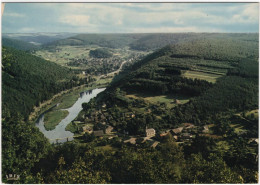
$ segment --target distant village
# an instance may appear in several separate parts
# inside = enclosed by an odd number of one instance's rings
[[[122,62],[125,61],[130,64],[131,63],[145,56],[139,53],[135,53],[137,54],[132,54],[128,57],[125,59],[123,59],[116,55],[112,57],[108,58],[77,58],[69,59],[69,61],[67,64],[67,66],[78,67],[86,68],[86,70],[82,72],[85,75],[100,75],[109,73],[115,71],[119,69]]]

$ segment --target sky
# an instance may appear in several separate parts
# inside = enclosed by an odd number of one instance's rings
[[[27,33],[48,32],[95,33],[158,33],[183,32],[259,32],[259,3],[6,3],[2,20],[2,33]]]

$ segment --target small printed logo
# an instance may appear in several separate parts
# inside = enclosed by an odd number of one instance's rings
[[[8,174],[10,175],[6,175],[6,177],[8,181],[13,180],[19,180],[20,176],[21,175],[12,174]]]

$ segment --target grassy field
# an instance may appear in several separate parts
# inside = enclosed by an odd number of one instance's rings
[[[176,101],[175,103],[176,98],[178,100],[178,104],[183,104],[187,103],[189,101],[188,97],[186,97],[179,95],[164,95],[156,96],[145,94],[128,94],[130,95],[125,95],[129,98],[139,99],[139,98],[143,99],[148,102],[154,104],[158,104],[165,103],[167,107],[167,108],[171,108],[177,105]]]
[[[93,86],[89,87],[84,87],[74,90],[71,92],[59,98],[57,102],[60,103],[58,107],[55,108],[56,110],[61,109],[66,109],[71,107],[76,101],[79,97],[79,93],[85,91],[101,87],[104,87],[104,83],[97,82],[99,83],[98,84],[94,83]]]
[[[105,78],[100,78],[97,82],[96,84],[107,84],[111,82],[113,78],[114,77],[109,77]]]
[[[87,87],[84,87],[77,89],[65,95],[60,98],[59,103],[60,103],[58,107],[55,108],[57,109],[65,109],[69,108],[76,102],[79,97],[79,93],[84,91],[92,89],[93,88]]]
[[[55,110],[57,111],[52,111],[45,114],[44,117],[44,125],[46,130],[51,130],[55,129],[56,125],[58,125],[62,119],[63,120],[69,113],[69,112],[65,110]]]
[[[60,97],[55,100],[50,104],[52,105],[56,105],[54,104],[60,103],[59,106],[56,107],[51,111],[45,114],[45,118],[44,123],[45,121],[45,126],[46,130],[51,130],[55,128],[55,127],[60,121],[61,120],[67,116],[61,113],[65,111],[61,110],[62,109],[66,109],[71,107],[79,97],[79,93],[83,91],[89,90],[98,87],[82,87]],[[72,132],[70,129],[74,130],[76,128],[71,128],[73,127],[67,129]],[[67,112],[66,110],[65,112]]]
[[[94,50],[102,47],[94,45],[74,46],[65,45],[63,46],[58,46],[54,48],[37,50],[37,51],[33,54],[37,56],[56,63],[63,66],[68,67],[72,69],[79,69],[83,70],[89,68],[89,63],[88,65],[74,66],[69,66],[66,64],[76,59],[86,59],[88,60],[92,58],[89,55],[90,50]],[[136,53],[143,54],[147,54],[150,52],[147,52],[131,50],[127,47],[124,48],[114,49],[109,48],[112,52],[114,57],[120,58],[123,60],[127,59],[127,58],[133,54],[138,54]],[[94,65],[96,64],[92,64],[90,65]]]
[[[39,56],[47,60],[52,61],[56,63],[61,65],[66,66],[65,64],[69,62],[69,59],[77,58],[80,59],[85,58],[89,58],[89,51],[93,49],[97,49],[99,47],[97,46],[59,46],[54,49],[50,50],[40,50],[36,51],[35,55],[38,56]]]
[[[215,83],[217,78],[221,77],[223,75],[218,74],[214,74],[202,72],[196,71],[187,71],[183,74],[181,75],[187,78],[196,79],[205,80],[209,82]]]

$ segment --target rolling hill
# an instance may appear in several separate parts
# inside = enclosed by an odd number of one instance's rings
[[[75,36],[60,40],[58,40],[46,45],[46,46],[51,47],[63,45],[97,45],[103,47],[114,48],[118,48],[128,46],[131,42],[140,37],[140,36],[138,33],[137,35],[133,34],[80,34]]]
[[[258,40],[256,36],[251,42],[240,39],[235,39],[231,37],[230,39],[222,38],[209,38],[201,40],[195,40],[167,46],[153,53],[134,65],[131,72],[123,79],[115,84],[126,88],[135,84],[137,86],[142,86],[141,80],[149,80],[153,83],[157,83],[166,84],[167,88],[171,89],[170,79],[177,76],[183,79],[197,79],[206,80],[213,83],[217,79],[239,68],[243,65],[245,69],[245,63],[256,64],[258,57],[258,52],[257,48]],[[257,68],[251,67],[252,73],[256,75],[258,72]],[[210,77],[205,79],[203,76]],[[134,83],[138,81],[140,83]]]
[[[67,87],[67,88],[71,86],[73,74],[66,68],[60,66],[56,64],[42,59],[29,54],[23,51],[20,51],[12,48],[4,47],[2,50],[2,107],[3,118],[9,116],[15,113],[20,113],[25,119],[32,110],[33,110],[33,106],[38,105],[40,102],[49,98],[54,94]]]
[[[77,34],[71,33],[3,33],[3,38],[6,38],[20,40],[29,43],[33,44],[38,45],[46,44],[54,41],[67,38]]]
[[[80,34],[67,38],[59,40],[46,44],[47,47],[53,47],[65,45],[71,45],[75,46],[80,45],[80,46],[85,45],[97,45],[101,47],[116,48],[128,47],[133,50],[139,50],[143,51],[152,50],[156,50],[166,46],[167,45],[171,45],[179,43],[188,42],[199,40],[210,39],[229,39],[238,40],[246,42],[256,42],[255,38],[257,37],[257,34],[248,34],[232,33],[228,34],[218,33],[138,33],[134,34]]]
[[[39,47],[35,45],[21,40],[6,38],[2,38],[2,45],[7,47],[11,47],[16,49],[21,50],[27,51],[32,50],[39,48]]]
[[[133,97],[145,97],[149,95],[149,97],[168,96],[185,96],[190,102],[183,104],[178,104],[161,115],[161,113],[152,113],[162,117],[161,123],[153,124],[153,127],[158,129],[170,127],[174,127],[183,122],[192,122],[198,124],[217,123],[216,114],[225,113],[232,109],[236,112],[246,110],[257,108],[258,90],[258,38],[255,34],[249,35],[245,34],[239,37],[225,35],[224,37],[216,38],[207,38],[199,40],[187,41],[167,46],[153,53],[132,66],[132,69],[120,74],[107,89],[102,96],[107,103],[113,108],[115,105],[127,108],[137,106]],[[169,105],[175,99],[169,99]]]

